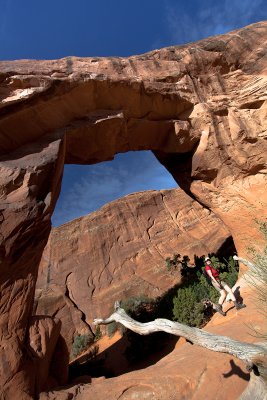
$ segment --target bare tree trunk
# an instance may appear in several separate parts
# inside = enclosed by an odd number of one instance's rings
[[[243,258],[239,257],[235,255],[234,254],[233,259],[236,261],[238,261],[242,263],[248,267],[249,268],[249,272],[254,272],[258,271],[258,269],[254,264],[247,260]]]
[[[266,398],[264,396],[267,392],[267,348],[266,343],[253,344],[237,341],[225,336],[216,335],[197,328],[193,328],[180,323],[171,321],[166,319],[157,319],[153,321],[145,323],[141,323],[128,316],[124,310],[119,306],[119,302],[115,302],[115,312],[106,319],[94,319],[94,325],[108,324],[112,322],[117,322],[129,329],[141,335],[148,335],[152,333],[161,331],[186,338],[194,344],[198,345],[213,351],[230,354],[245,362],[247,368],[251,373],[251,379],[247,388],[240,399],[245,400],[262,400]]]

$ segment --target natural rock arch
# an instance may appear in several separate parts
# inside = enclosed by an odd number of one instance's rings
[[[237,250],[244,253],[248,244],[258,238],[257,228],[253,226],[253,218],[266,212],[266,66],[264,62],[267,23],[263,22],[226,34],[184,46],[172,47],[129,58],[91,58],[85,59],[70,57],[55,61],[12,61],[0,63],[1,97],[0,121],[1,193],[1,242],[0,246],[1,268],[0,286],[1,294],[0,332],[2,341],[0,369],[3,389],[9,396],[15,386],[32,395],[35,389],[27,377],[29,373],[35,374],[34,365],[26,356],[23,347],[26,343],[39,261],[51,227],[50,219],[59,193],[64,162],[89,164],[110,159],[117,153],[132,150],[151,149],[183,188],[222,219],[232,233]]]

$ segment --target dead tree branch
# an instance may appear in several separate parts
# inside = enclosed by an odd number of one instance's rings
[[[153,321],[145,323],[141,323],[133,319],[127,315],[124,309],[120,308],[117,302],[115,304],[115,311],[111,316],[106,319],[94,319],[94,325],[106,325],[112,322],[116,322],[120,323],[127,328],[141,335],[148,335],[152,333],[161,331],[185,338],[195,344],[216,352],[221,352],[233,355],[248,364],[249,364],[254,357],[267,355],[267,349],[263,346],[259,344],[254,344],[246,343],[231,339],[230,337],[212,334],[204,330],[187,326],[178,322],[174,322],[166,319],[157,319]]]
[[[243,258],[239,257],[235,255],[233,257],[234,260],[239,261],[248,267],[250,271],[256,271],[257,269],[257,268],[254,264],[247,260]]]
[[[141,323],[133,319],[127,315],[124,309],[120,308],[119,302],[115,302],[114,313],[106,319],[94,319],[94,325],[106,325],[113,322],[119,323],[131,330],[141,335],[148,335],[152,333],[162,331],[178,336],[182,336],[194,344],[198,345],[213,351],[230,354],[245,362],[247,369],[251,374],[251,378],[247,387],[240,397],[240,400],[267,400],[266,394],[267,392],[267,347],[266,343],[254,344],[247,343],[234,340],[226,336],[215,335],[200,329],[187,326],[180,323],[171,321],[166,319],[157,319],[153,321],[145,323]]]

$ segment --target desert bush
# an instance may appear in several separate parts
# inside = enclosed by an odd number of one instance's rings
[[[208,299],[213,303],[217,302],[219,295],[215,288],[206,280],[201,269],[204,265],[204,257],[197,258],[197,265],[195,269],[190,268],[190,271],[185,273],[182,284],[177,285],[169,290],[164,294],[156,299],[151,299],[145,296],[132,297],[122,301],[121,306],[131,317],[141,322],[147,322],[156,318],[162,318],[173,319],[182,323],[192,326],[202,327],[210,318],[212,313],[204,307],[203,300]],[[223,262],[213,255],[211,258],[214,266],[218,268],[221,278],[227,282],[232,287],[236,281],[238,272],[238,264],[231,256],[228,261]],[[180,264],[184,265],[184,269],[188,269],[187,264],[189,260],[188,256],[183,256],[176,254],[171,262],[181,259]],[[112,325],[111,329],[112,332],[115,329]]]
[[[102,335],[102,333],[100,329],[100,328],[99,324],[96,328],[94,339],[94,341],[99,341],[97,340],[101,339]]]
[[[219,294],[213,286],[206,279],[202,272],[198,269],[194,277],[190,276],[190,279],[187,279],[178,289],[176,294],[173,299],[173,319],[182,323],[195,327],[201,327],[208,321],[211,314],[207,312],[203,304],[203,299],[209,299],[212,303],[216,303],[218,300]],[[233,286],[237,279],[238,273],[238,264],[231,256],[227,262],[221,262],[216,256],[211,256],[211,260],[213,264],[219,271],[221,279],[226,281],[231,286]]]
[[[165,260],[167,270],[170,272],[172,272],[178,269],[180,270],[182,275],[186,275],[188,268],[189,257],[186,254],[181,260],[181,255],[179,254],[174,254],[172,258],[171,257],[167,257]]]
[[[107,335],[108,335],[110,339],[117,331],[120,332],[121,336],[126,330],[126,328],[122,325],[121,324],[116,322],[113,322],[107,325]]]
[[[198,293],[196,291],[198,285],[194,285],[186,287],[177,290],[177,296],[173,300],[173,313],[174,319],[180,322],[190,326],[199,326],[203,323],[204,317],[204,307],[199,301]]]
[[[144,296],[137,296],[135,297],[130,297],[126,299],[123,299],[120,303],[121,308],[122,308],[131,316],[138,319],[138,315],[143,315],[145,311],[144,307],[146,303],[152,301]],[[107,326],[107,333],[110,338],[114,335],[116,331],[120,331],[121,335],[122,334],[127,330],[120,324],[115,322],[113,322],[108,325]]]
[[[226,261],[225,268],[222,272],[222,267],[220,270],[220,276],[222,280],[226,281],[229,286],[231,287],[235,284],[238,277],[238,263],[232,258],[234,257],[229,257],[228,261],[224,260]]]
[[[173,319],[190,326],[199,327],[203,327],[211,317],[213,313],[212,309],[205,308],[203,300],[208,299],[212,302],[218,301],[218,293],[212,285],[208,283],[201,270],[204,264],[204,257],[197,258],[197,265],[194,269],[186,267],[189,260],[187,256],[182,257],[178,254],[171,259],[166,259],[173,268],[174,262],[179,262],[186,272],[183,276],[183,283],[175,286],[161,296],[154,300],[145,296],[139,296],[126,299],[121,302],[121,306],[131,317],[140,322],[147,322],[159,318]],[[153,353],[157,347],[158,351],[163,345],[165,336],[163,332],[143,337],[127,329],[126,333],[129,345],[124,353],[129,362],[135,362]],[[229,260],[226,264],[213,257],[213,261],[219,269],[220,273],[225,274],[226,279],[230,285],[229,279],[235,281],[237,277],[237,268],[236,263],[233,259]],[[115,331],[117,324],[111,322],[111,332]]]
[[[88,348],[89,348],[90,344],[92,344],[94,340],[90,334],[85,334],[83,335],[77,335],[74,339],[72,346],[72,353],[73,357],[76,357]]]
[[[113,322],[108,325],[107,326],[107,333],[110,338],[113,336],[118,329],[118,323],[114,322]]]
[[[155,308],[155,299],[152,299],[145,296],[135,296],[137,297],[132,297],[125,299],[121,301],[121,306],[128,314],[134,318],[135,318],[141,322],[145,322],[146,317],[148,317],[148,321]]]
[[[166,265],[167,270],[170,271],[171,271],[172,267],[172,261],[170,257],[169,257],[165,259]]]

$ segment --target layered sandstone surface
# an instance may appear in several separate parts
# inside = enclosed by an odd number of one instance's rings
[[[1,62],[1,94],[0,153],[9,159],[13,150],[29,144],[40,142],[40,138],[47,138],[48,143],[63,142],[64,162],[89,164],[111,159],[116,153],[144,149],[153,150],[159,159],[168,169],[183,188],[219,215],[229,227],[239,248],[244,250],[248,240],[254,239],[258,232],[252,225],[250,231],[241,228],[251,223],[256,213],[260,213],[266,204],[265,185],[266,181],[266,21],[230,33],[187,45],[175,46],[128,58],[88,58],[68,57],[60,60],[44,61],[23,60],[19,61]]]
[[[111,159],[116,153],[143,149],[152,150],[175,178],[182,188],[216,214],[230,230],[240,255],[244,257],[248,245],[254,242],[257,248],[263,247],[254,218],[266,219],[266,156],[266,110],[267,86],[266,47],[267,23],[261,22],[230,33],[182,46],[175,46],[128,58],[88,58],[68,57],[64,59],[45,61],[27,60],[0,62],[0,188],[0,255],[1,265],[0,336],[1,340],[0,371],[2,390],[5,396],[13,398],[10,393],[16,388],[26,399],[34,390],[36,369],[32,369],[33,378],[29,381],[27,369],[30,364],[25,348],[32,309],[39,262],[51,228],[51,216],[59,193],[64,163],[93,163]]]
[[[179,189],[171,190],[149,191],[132,194],[104,206],[98,211],[65,224],[52,230],[41,261],[37,283],[36,299],[38,303],[36,313],[57,316],[62,322],[62,334],[70,348],[75,335],[89,331],[88,326],[97,315],[109,315],[115,301],[137,296],[157,297],[180,282],[181,278],[180,270],[169,272],[166,267],[165,259],[176,254],[187,255],[194,263],[194,255],[200,256],[208,253],[217,252],[225,243],[230,235],[223,223],[210,212]]]

